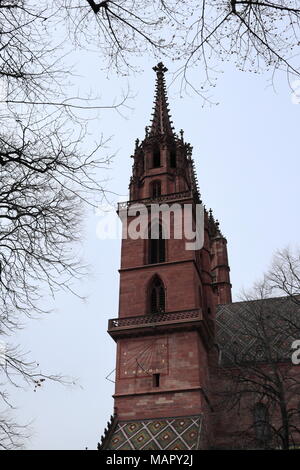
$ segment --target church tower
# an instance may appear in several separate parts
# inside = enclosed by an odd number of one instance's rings
[[[207,212],[201,203],[192,155],[192,147],[184,141],[183,131],[178,135],[174,132],[168,106],[164,74],[168,70],[160,62],[154,69],[156,76],[156,91],[151,125],[147,127],[144,139],[136,142],[133,158],[133,165],[129,188],[129,201],[119,204],[118,213],[123,223],[120,276],[119,309],[119,318],[109,320],[108,334],[117,342],[116,377],[114,400],[114,414],[98,448],[119,450],[142,449],[184,450],[206,448],[210,440],[209,359],[214,343],[214,318],[217,303],[231,303],[231,289],[226,241],[211,211]],[[184,224],[184,209],[190,207],[192,227],[196,227],[197,208],[202,207],[202,219],[201,226],[203,243],[200,249],[187,249],[188,240],[184,231],[181,237],[172,237],[176,228],[181,229]],[[169,228],[160,212],[149,219],[153,204],[174,208],[169,213]],[[141,236],[130,235],[130,226],[134,226]]]

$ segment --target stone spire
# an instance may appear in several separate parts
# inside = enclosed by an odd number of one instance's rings
[[[149,137],[164,135],[170,136],[174,136],[172,122],[169,115],[169,111],[167,97],[164,74],[168,70],[161,61],[152,69],[157,73],[156,86],[156,92],[154,106],[154,111],[151,126],[149,132]]]

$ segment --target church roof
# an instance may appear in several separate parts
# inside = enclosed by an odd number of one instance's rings
[[[156,73],[157,76],[156,81],[156,89],[154,105],[154,111],[152,116],[152,120],[149,133],[150,137],[156,136],[158,137],[162,135],[174,136],[174,133],[170,116],[169,111],[165,81],[164,74],[168,69],[164,65],[161,61],[153,69]]]
[[[162,418],[120,421],[115,417],[105,435],[101,440],[101,444],[98,445],[98,450],[195,450],[199,449],[202,436],[201,432],[202,426],[202,415],[195,416],[173,417]]]
[[[288,297],[278,297],[258,300],[231,303],[218,306],[216,316],[216,342],[220,350],[221,364],[225,366],[236,365],[240,365],[246,363],[270,362],[271,356],[271,361],[282,362],[291,361],[291,345],[294,340],[299,338],[296,336],[300,326],[300,306],[292,299]],[[270,345],[269,353],[272,355],[268,358],[266,357],[267,351],[266,343]]]

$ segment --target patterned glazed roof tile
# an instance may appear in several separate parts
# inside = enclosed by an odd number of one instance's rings
[[[150,419],[146,420],[127,421],[127,422],[122,421],[115,423],[116,425],[112,433],[107,435],[100,447],[101,449],[114,450],[173,450],[180,449],[187,450],[196,449],[200,439],[202,416],[190,416],[171,418]]]
[[[298,305],[291,299],[287,297],[279,297],[265,299],[248,301],[222,305],[218,307],[216,315],[216,341],[221,351],[222,365],[229,365],[235,363],[258,361],[262,362],[266,361],[266,353],[263,345],[266,338],[270,340],[272,356],[274,360],[280,361],[290,360],[290,356],[291,352],[290,347],[294,339],[297,339],[297,333],[300,328],[300,305]]]

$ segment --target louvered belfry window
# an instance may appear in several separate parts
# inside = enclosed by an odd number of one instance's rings
[[[176,168],[176,162],[177,164],[176,160],[177,158],[176,152],[176,148],[172,148],[170,154],[170,164],[171,168]]]
[[[157,313],[164,312],[165,310],[165,289],[161,279],[157,276],[156,275],[152,282],[150,289],[150,313]]]
[[[148,240],[149,242],[149,263],[151,264],[160,263],[165,261],[165,240],[163,237],[163,232],[161,224],[153,226],[151,231],[151,223],[149,226]]]
[[[160,196],[161,194],[161,182],[159,181],[154,181],[151,185],[151,197],[153,197],[155,198]]]
[[[153,150],[153,168],[156,168],[161,166],[161,163],[160,150],[159,146],[155,146]]]

